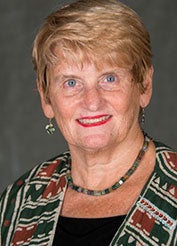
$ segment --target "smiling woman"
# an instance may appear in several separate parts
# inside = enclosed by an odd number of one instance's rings
[[[56,11],[49,16],[35,38],[33,50],[33,59],[37,75],[37,84],[44,113],[49,120],[47,131],[52,134],[54,130],[51,120],[55,118],[57,124],[68,144],[68,151],[34,168],[6,190],[1,199],[1,245],[112,245],[175,245],[176,223],[176,180],[175,167],[177,163],[176,153],[165,145],[154,140],[143,132],[140,121],[144,119],[144,109],[150,102],[152,91],[152,83],[153,71],[151,47],[149,34],[140,19],[135,12],[126,6],[115,0],[79,0]]]
[[[138,116],[139,116],[140,107],[145,107],[149,102],[151,94],[151,85],[152,69],[149,70],[144,81],[147,88],[145,93],[140,93],[139,85],[132,80],[132,75],[129,70],[109,65],[110,64],[105,63],[98,69],[96,65],[92,62],[83,61],[82,67],[74,64],[68,64],[64,61],[50,69],[50,76],[48,77],[50,82],[50,89],[48,95],[50,103],[44,99],[44,95],[42,89],[40,91],[43,109],[46,117],[51,118],[55,117],[56,120],[60,129],[68,143],[74,148],[86,148],[96,152],[105,150],[105,148],[113,148],[112,144],[114,145],[123,141],[123,139],[132,138],[134,134],[136,135],[139,130]],[[113,78],[113,82],[108,82],[107,78],[111,76]],[[72,80],[72,87],[68,84]],[[93,132],[93,126],[97,126]]]

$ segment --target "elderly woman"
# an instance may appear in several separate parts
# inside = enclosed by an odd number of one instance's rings
[[[1,246],[15,245],[106,245],[176,245],[176,208],[177,184],[175,170],[176,162],[176,153],[162,143],[154,141],[143,132],[140,125],[140,121],[144,121],[144,110],[148,105],[151,98],[153,69],[151,59],[152,58],[149,34],[136,13],[116,0],[80,0],[53,13],[49,16],[37,35],[34,43],[33,56],[37,77],[37,84],[41,99],[42,106],[45,116],[50,120],[46,128],[50,134],[55,130],[51,119],[55,118],[57,124],[68,144],[70,150],[34,168],[19,179],[3,193],[1,200]]]

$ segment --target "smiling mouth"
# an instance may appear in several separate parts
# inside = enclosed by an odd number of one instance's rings
[[[89,117],[85,117],[78,119],[77,118],[77,122],[81,125],[85,127],[90,127],[102,125],[106,123],[110,120],[112,116],[110,115],[103,115],[99,116]]]

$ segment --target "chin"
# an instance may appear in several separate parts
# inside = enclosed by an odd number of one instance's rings
[[[91,137],[90,136],[85,138],[83,142],[82,140],[82,148],[87,150],[94,151],[92,152],[96,151],[96,152],[100,150],[102,150],[108,147],[109,147],[109,141],[111,140],[106,139],[104,134],[104,137],[103,135],[101,136],[95,135]]]

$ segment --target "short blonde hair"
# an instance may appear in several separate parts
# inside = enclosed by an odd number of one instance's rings
[[[152,62],[152,54],[149,34],[138,15],[130,8],[115,0],[79,0],[54,12],[48,17],[36,36],[33,48],[33,58],[34,66],[37,72],[37,79],[46,99],[49,97],[49,80],[48,69],[55,64],[65,59],[65,61],[73,61],[78,64],[83,62],[86,58],[96,63],[97,64],[107,62],[113,65],[130,68],[135,82],[140,83],[140,87],[143,92],[143,86],[142,82],[147,71],[151,66]],[[56,51],[59,51],[60,57],[57,56]]]

